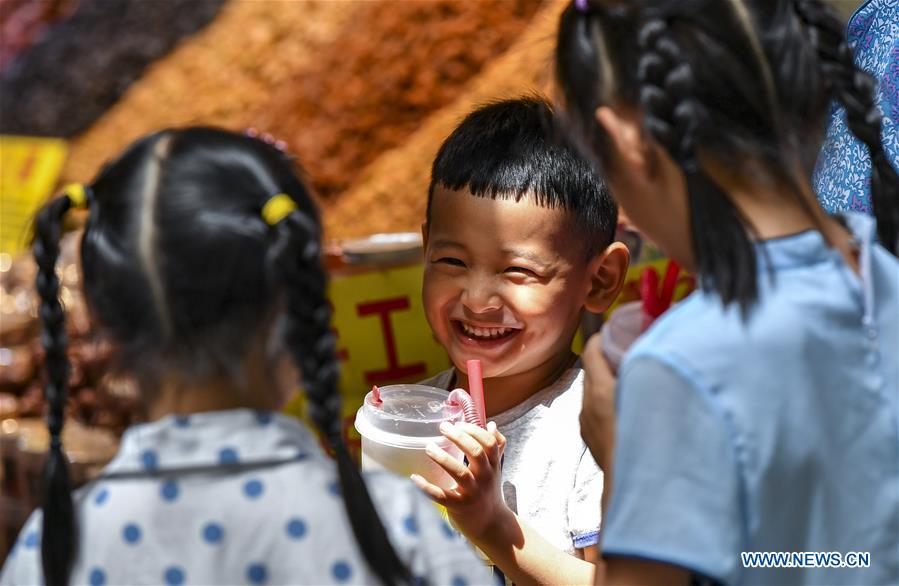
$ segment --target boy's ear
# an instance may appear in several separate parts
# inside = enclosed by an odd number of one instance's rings
[[[606,310],[616,299],[624,283],[629,266],[629,251],[624,243],[615,241],[589,262],[589,269],[590,286],[585,303],[586,309],[594,313],[600,313]]]
[[[429,227],[427,222],[421,223],[422,242],[422,246],[423,252],[427,250],[428,241],[428,237]]]

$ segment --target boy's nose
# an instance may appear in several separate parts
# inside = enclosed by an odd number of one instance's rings
[[[461,301],[465,308],[472,313],[479,314],[501,309],[503,305],[501,298],[494,289],[485,283],[477,283],[470,286],[463,291],[462,297]]]

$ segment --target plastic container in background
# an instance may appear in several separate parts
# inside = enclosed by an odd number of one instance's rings
[[[422,257],[422,234],[418,232],[406,232],[402,233],[393,233],[375,234],[365,238],[342,241],[341,246],[345,260],[350,264],[374,264],[378,265],[420,262]]]
[[[617,375],[618,370],[628,349],[651,323],[652,319],[644,310],[642,301],[635,301],[620,305],[610,316],[601,329],[602,349],[613,372]]]
[[[355,427],[362,437],[362,468],[370,470],[385,469],[402,476],[419,474],[430,482],[443,488],[451,488],[456,483],[443,469],[429,458],[425,451],[426,444],[434,442],[452,456],[462,460],[462,453],[451,441],[440,434],[439,425],[445,421],[454,423],[463,420],[463,410],[459,404],[447,401],[450,393],[439,388],[412,384],[401,384],[380,387],[380,404],[370,392],[366,395],[362,406],[356,414]]]

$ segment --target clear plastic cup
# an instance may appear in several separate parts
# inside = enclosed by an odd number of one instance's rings
[[[612,371],[617,374],[619,368],[628,349],[636,340],[652,320],[644,311],[640,300],[620,305],[603,325],[600,331],[602,338],[602,349]]]
[[[414,473],[443,488],[451,488],[456,483],[443,469],[429,458],[425,451],[426,444],[433,442],[453,456],[462,461],[462,453],[451,441],[440,434],[439,427],[443,421],[456,422],[463,420],[462,406],[446,402],[450,392],[435,387],[411,384],[402,384],[380,387],[381,404],[377,402],[370,391],[356,415],[355,427],[362,437],[362,468],[371,470],[384,469],[406,477]]]

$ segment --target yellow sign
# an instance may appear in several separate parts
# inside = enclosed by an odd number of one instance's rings
[[[355,414],[365,395],[373,385],[384,385],[402,382],[415,382],[450,367],[450,362],[444,350],[434,338],[426,321],[421,298],[423,267],[419,265],[379,270],[354,275],[333,276],[329,294],[334,309],[333,322],[337,339],[337,353],[341,366],[340,392],[343,398],[343,434],[352,451],[359,452],[359,437],[353,426]],[[288,414],[301,415],[304,411],[304,398],[299,394],[287,409]]]
[[[4,135],[0,137],[0,253],[14,254],[28,247],[34,215],[50,195],[56,184],[66,156],[67,148],[65,140]]]
[[[449,361],[444,351],[433,336],[427,324],[421,297],[423,266],[417,265],[408,267],[335,278],[331,284],[330,297],[335,309],[333,321],[338,339],[338,354],[343,363],[341,386],[361,398],[375,384],[379,385],[420,380],[430,374],[449,367]]]

